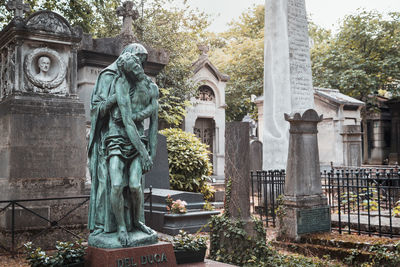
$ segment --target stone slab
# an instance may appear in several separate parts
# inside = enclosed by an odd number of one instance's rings
[[[330,209],[328,205],[324,207],[320,207],[309,209],[302,209],[297,211],[297,234],[305,234],[317,232],[330,232],[331,228]]]
[[[86,147],[84,108],[81,102],[73,98],[50,96],[38,96],[26,94],[8,97],[0,103],[0,128],[8,130],[0,139],[1,157],[8,166],[7,171],[0,174],[5,175],[1,178],[16,179],[25,178],[29,179],[36,178],[85,178],[86,158]]]
[[[164,242],[160,242],[153,245],[129,248],[111,249],[105,249],[90,247],[88,247],[85,265],[87,267],[137,267],[141,266],[162,267],[173,267],[177,266],[172,244]]]
[[[228,205],[229,212],[233,218],[240,218],[246,221],[250,218],[250,162],[249,153],[250,149],[249,130],[249,123],[243,122],[230,122],[226,124],[225,138],[226,142],[225,151],[225,174],[226,178],[225,185],[231,180],[231,196]]]
[[[167,148],[166,137],[160,134],[157,135],[158,140],[157,145],[157,151],[153,166],[151,170],[145,175],[145,188],[149,188],[151,186],[154,188],[166,189],[170,189],[169,174],[168,153]]]

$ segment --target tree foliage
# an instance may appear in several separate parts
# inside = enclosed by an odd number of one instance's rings
[[[241,121],[244,116],[248,113],[254,113],[255,107],[251,100],[251,95],[260,96],[263,92],[263,71],[264,65],[263,61],[264,47],[264,5],[259,5],[249,9],[241,15],[238,21],[231,22],[229,30],[216,36],[211,36],[210,43],[213,47],[210,57],[211,61],[223,72],[230,76],[230,80],[227,85],[226,90],[226,100],[227,104],[226,115],[228,121]]]
[[[339,30],[336,34],[332,35],[329,32],[317,27],[315,24],[311,24],[310,31],[310,35],[314,41],[314,45],[311,50],[313,78],[314,86],[340,89],[340,91],[353,97],[366,101],[368,100],[368,95],[383,90],[387,90],[398,95],[400,76],[400,12],[394,12],[390,13],[385,16],[377,11],[371,11],[359,10],[358,14],[346,16],[341,23]]]

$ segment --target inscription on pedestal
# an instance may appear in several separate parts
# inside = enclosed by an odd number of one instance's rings
[[[297,210],[297,234],[304,234],[318,232],[326,231],[330,231],[331,227],[330,210],[329,206],[325,206],[327,207],[322,207],[309,209]]]

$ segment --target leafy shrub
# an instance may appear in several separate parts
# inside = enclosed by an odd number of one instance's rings
[[[178,235],[176,235],[173,239],[173,244],[174,250],[196,251],[198,251],[207,247],[206,240],[207,242],[207,237],[205,236],[195,235],[189,234],[186,232],[182,230],[180,230]]]
[[[164,129],[159,132],[167,137],[167,144],[169,165],[170,183],[171,189],[178,190],[203,193],[206,200],[209,200],[213,195],[212,189],[206,182],[212,173],[212,166],[209,159],[209,152],[206,144],[203,144],[194,134],[182,131],[181,129],[169,129]]]
[[[24,244],[27,256],[26,258],[30,265],[30,266],[35,267],[51,266],[53,267],[60,266],[64,266],[70,264],[79,263],[84,261],[85,251],[86,247],[82,245],[82,240],[74,242],[64,242],[56,241],[56,252],[52,255],[47,255],[40,247],[34,248],[31,242]]]

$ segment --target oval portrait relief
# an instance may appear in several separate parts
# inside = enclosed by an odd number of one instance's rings
[[[34,85],[39,88],[46,89],[52,89],[57,87],[64,81],[66,74],[66,68],[65,64],[59,54],[54,50],[44,47],[46,48],[38,48],[34,50],[30,54],[26,56],[24,64],[24,70],[27,77],[30,82]]]

